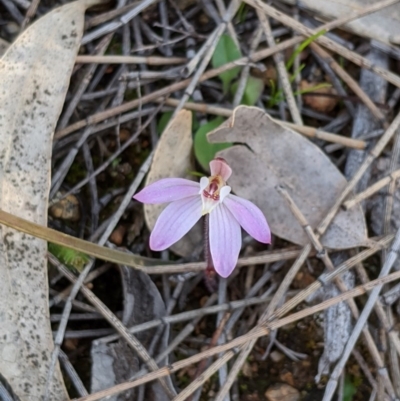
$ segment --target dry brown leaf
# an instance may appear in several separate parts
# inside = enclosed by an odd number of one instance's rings
[[[192,149],[193,145],[192,132],[192,115],[190,111],[185,110],[181,110],[164,131],[158,143],[149,173],[147,178],[146,185],[154,182],[162,178],[173,177],[190,178],[188,171],[194,170],[192,158]],[[169,248],[179,255],[184,256],[189,256],[193,254],[193,250],[198,246],[201,240],[201,227],[199,222],[180,241]],[[161,212],[168,205],[152,205],[146,204],[144,207],[146,223],[151,231],[154,227],[157,219]]]
[[[219,152],[218,155],[226,159],[234,171],[228,183],[236,194],[252,201],[259,206],[266,216],[272,231],[275,235],[297,244],[304,245],[309,242],[301,226],[291,212],[284,200],[275,189],[277,185],[284,185],[313,228],[319,224],[344,188],[347,182],[337,168],[321,150],[310,141],[299,134],[273,121],[268,114],[255,107],[239,106],[234,111],[232,116],[219,128],[208,134],[208,138],[211,143],[226,142],[242,143],[248,146],[237,145]],[[322,239],[323,246],[334,249],[346,249],[366,244],[366,226],[361,206],[347,211],[340,210]]]
[[[63,105],[71,74],[83,31],[85,9],[95,1],[70,3],[51,12],[24,31],[8,49],[0,61],[0,124],[1,128],[0,143],[0,209],[15,215],[42,225],[47,225],[47,215],[52,138],[56,123]],[[0,227],[0,371],[20,400],[40,400],[44,397],[53,344],[52,332],[49,321],[47,266],[47,243],[7,227]],[[53,401],[65,401],[68,397],[60,372],[57,367],[48,396]]]

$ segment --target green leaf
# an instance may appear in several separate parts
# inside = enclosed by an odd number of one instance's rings
[[[328,88],[332,87],[332,85],[328,83],[321,83],[311,87],[297,91],[294,92],[294,96],[295,95],[301,94],[300,95],[316,91],[319,89],[324,88]]]
[[[353,400],[353,396],[356,394],[357,390],[355,386],[351,381],[349,377],[346,374],[343,392],[343,401],[351,401]]]
[[[216,153],[220,151],[233,145],[231,143],[217,144],[210,144],[207,140],[207,134],[216,128],[221,125],[224,120],[222,117],[218,117],[201,126],[196,132],[194,138],[194,150],[195,156],[197,160],[204,170],[209,171],[209,162],[214,158]]]
[[[217,68],[228,63],[236,60],[242,57],[241,52],[234,41],[229,35],[223,34],[220,39],[213,54],[212,59],[212,64],[213,68]],[[219,74],[219,78],[221,79],[223,86],[223,92],[227,93],[231,81],[237,77],[240,71],[240,67],[236,67],[232,69]]]
[[[320,36],[326,33],[326,29],[324,29],[309,37],[299,44],[299,45],[293,53],[290,58],[286,64],[286,69],[289,70],[292,66],[297,55],[298,55],[308,46]]]
[[[165,129],[169,122],[173,114],[173,111],[168,111],[163,113],[158,121],[157,126],[157,134],[160,136]],[[192,113],[192,132],[198,129],[199,125],[199,123],[195,113]]]
[[[245,21],[249,10],[247,6],[243,1],[240,5],[235,17],[238,21],[238,23],[244,23]]]
[[[59,245],[48,242],[48,250],[68,268],[78,270],[76,271],[81,272],[90,259],[89,256],[81,252]]]
[[[157,134],[160,136],[168,124],[170,120],[173,113],[173,111],[167,111],[162,114],[157,124]]]
[[[260,97],[264,89],[264,83],[261,79],[250,76],[249,75],[246,85],[240,104],[250,106],[254,106]],[[231,88],[232,95],[237,91],[238,83],[234,83]]]

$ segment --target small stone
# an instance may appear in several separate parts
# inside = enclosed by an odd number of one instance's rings
[[[298,401],[300,398],[300,394],[298,390],[287,384],[282,383],[278,383],[269,387],[265,393],[265,397],[266,397],[268,401]]]
[[[295,383],[294,382],[293,374],[289,371],[284,371],[286,372],[282,372],[279,377],[281,378],[279,379],[283,381],[282,382],[289,384],[290,386],[294,386]]]
[[[316,111],[324,113],[331,111],[337,104],[339,99],[335,96],[336,92],[334,88],[330,87],[322,87],[314,89],[313,88],[322,83],[313,82],[309,83],[307,81],[303,80],[300,85],[300,89],[303,91],[309,90],[311,92],[308,96],[305,92],[303,95],[303,100],[304,104],[310,107]],[[313,96],[312,93],[318,94]],[[330,85],[329,82],[325,84]]]
[[[253,374],[250,364],[247,362],[245,362],[242,368],[242,372],[245,377],[251,378],[253,376],[252,372]]]
[[[18,34],[19,33],[21,28],[20,27],[17,23],[12,21],[6,24],[5,29],[8,34],[13,36]]]
[[[128,129],[122,128],[119,133],[119,138],[121,142],[126,142],[129,138],[130,140],[131,135],[130,131]]]
[[[122,225],[119,225],[112,233],[110,237],[110,242],[114,243],[115,245],[119,246],[122,244],[126,231],[126,227]]]
[[[273,362],[277,363],[281,361],[284,357],[284,355],[278,351],[275,350],[270,353],[270,358]]]
[[[78,345],[78,339],[65,339],[63,343],[63,348],[68,351],[74,351],[77,349]]]
[[[75,195],[70,194],[68,196],[51,206],[49,210],[50,214],[55,218],[64,220],[73,221],[79,221],[80,217],[80,211],[79,202]]]

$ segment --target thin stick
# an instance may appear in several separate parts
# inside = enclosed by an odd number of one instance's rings
[[[144,331],[161,326],[175,323],[179,323],[191,319],[221,312],[227,312],[233,310],[240,309],[269,302],[269,299],[264,297],[251,297],[253,298],[248,298],[238,301],[232,301],[225,303],[193,310],[163,317],[139,324],[129,328],[128,331],[132,334],[138,333]],[[120,337],[116,334],[115,334],[96,340],[100,343],[108,343],[116,340]]]
[[[283,24],[293,29],[306,36],[306,37],[313,36],[322,31],[328,31],[354,19],[357,19],[365,15],[364,12],[371,13],[382,9],[398,2],[400,0],[388,0],[375,4],[373,8],[365,9],[360,12],[357,12],[332,21],[319,27],[318,26],[318,31],[309,28],[292,18],[260,0],[244,0],[244,2],[252,6],[261,10],[269,16],[279,21]],[[325,36],[321,35],[314,40],[319,43],[338,54],[349,60],[360,67],[369,69],[387,80],[397,86],[400,84],[400,77],[371,63],[365,58],[351,51]]]
[[[63,312],[63,316],[60,322],[54,342],[54,348],[52,353],[50,365],[47,377],[46,388],[44,399],[46,401],[48,400],[50,386],[53,379],[56,364],[58,357],[58,353],[61,347],[68,320],[72,307],[72,303],[83,284],[93,265],[94,260],[90,260],[85,267],[74,284],[70,294],[65,304]],[[135,179],[132,183],[119,207],[112,217],[111,221],[99,241],[99,245],[104,245],[113,230],[124,212],[133,195],[136,191],[148,169],[149,169],[152,158],[152,154],[150,154],[144,162]]]
[[[276,119],[272,119],[277,123],[281,124],[296,131],[305,136],[324,140],[328,142],[337,143],[349,147],[362,150],[366,148],[366,142],[361,140],[354,139],[323,131],[317,128],[308,126],[304,126]],[[232,115],[233,111],[227,108],[216,106],[211,106],[207,104],[201,103],[186,102],[183,106],[185,109],[211,114],[228,117]],[[161,98],[156,100],[156,102],[163,102],[166,104],[174,107],[180,103],[177,99],[169,98],[167,99]]]
[[[159,57],[153,56],[149,57],[135,56],[125,56],[107,55],[103,56],[95,55],[78,55],[76,58],[76,63],[87,64],[87,63],[94,64],[136,64],[159,65],[163,66],[166,65],[170,65],[181,64],[185,63],[188,59],[181,57]]]
[[[129,22],[136,16],[145,9],[152,4],[156,3],[159,0],[144,0],[137,3],[137,6],[130,10],[125,14],[120,17],[118,21],[113,21],[98,28],[83,36],[81,44],[84,45],[108,33],[113,32]]]
[[[126,103],[118,107],[109,109],[107,111],[89,116],[85,119],[77,122],[55,133],[55,139],[58,139],[88,125],[97,123],[104,120],[137,107],[148,102],[169,94],[175,91],[183,89],[191,82],[187,79],[154,92],[141,98]],[[272,48],[263,49],[253,54],[251,58],[245,57],[206,72],[199,78],[198,82],[202,82],[240,65],[245,65],[250,62],[256,62],[261,60],[295,45],[303,41],[303,37],[299,36],[286,40]],[[318,28],[327,30],[336,28],[346,22],[361,17],[398,2],[400,0],[387,0],[380,3],[374,4],[370,7],[366,7],[361,11],[355,14],[338,19],[324,25]],[[360,56],[358,58],[362,67],[371,69],[379,75],[383,76],[384,78],[398,87],[400,87],[400,77],[382,68],[374,68],[368,60]]]
[[[230,316],[230,313],[224,313],[221,320],[219,323],[217,328],[213,334],[209,343],[208,348],[212,348],[216,345],[222,334],[226,324]],[[195,381],[197,380],[201,381],[200,376],[205,370],[207,366],[207,359],[202,360],[197,368]],[[189,391],[186,389],[180,393],[178,397],[176,397],[174,401],[184,401],[187,397]],[[193,395],[191,398],[187,399],[187,401],[193,401]],[[192,387],[192,393],[196,390]],[[227,365],[222,365],[220,369],[224,366]],[[201,391],[201,389],[198,390]],[[184,393],[186,391],[186,394]]]
[[[400,169],[394,171],[387,176],[381,179],[372,185],[356,195],[352,198],[345,202],[343,204],[344,209],[347,210],[366,199],[393,181],[396,182],[397,179],[400,178]]]
[[[85,387],[76,371],[65,353],[61,350],[60,349],[59,355],[59,359],[64,369],[68,375],[73,385],[80,396],[85,396],[89,394]]]
[[[114,395],[119,393],[168,375],[211,356],[226,351],[230,351],[225,354],[231,357],[236,354],[229,350],[233,349],[255,339],[268,335],[272,331],[319,312],[339,303],[351,298],[362,295],[379,285],[383,285],[390,282],[400,279],[400,272],[396,272],[380,278],[355,288],[323,302],[319,304],[295,313],[285,318],[266,323],[265,326],[255,328],[250,332],[233,340],[226,344],[217,346],[211,349],[202,352],[186,359],[172,364],[150,373],[134,381],[120,384],[99,392],[91,394],[87,396],[72,401],[95,401],[108,396]],[[226,358],[223,363],[227,362]],[[218,366],[215,371],[220,367]]]
[[[169,94],[176,91],[184,89],[192,81],[189,79],[185,79],[144,96],[140,99],[136,99],[126,103],[118,107],[112,108],[100,113],[94,114],[63,129],[56,132],[54,138],[59,139],[69,134],[86,126],[100,122],[124,112],[128,111],[137,107],[141,104],[145,104],[149,102]],[[268,57],[277,52],[293,46],[301,41],[296,37],[284,41],[273,48],[269,48],[261,50],[253,54],[251,61],[248,56],[226,64],[218,68],[212,69],[204,73],[198,80],[199,83],[215,77],[223,72],[228,71],[238,66],[252,62],[256,62]]]
[[[384,115],[370,98],[359,85],[329,54],[316,43],[311,43],[310,45],[313,51],[321,57],[323,61],[327,63],[332,69],[348,86],[360,99],[366,106],[370,110],[374,117],[384,125],[386,120]]]
[[[101,246],[95,244],[34,223],[0,210],[0,224],[13,228],[17,230],[44,240],[79,251],[100,259],[118,264],[126,265],[144,271],[148,274],[156,274],[179,273],[191,271],[201,271],[206,269],[205,262],[188,263],[177,265],[169,264],[163,265],[161,260],[144,257],[130,253],[119,251]],[[291,249],[267,252],[263,254],[249,257],[239,258],[237,267],[249,264],[260,264],[295,258],[299,254],[299,249]],[[144,266],[152,267],[148,271]]]
[[[229,4],[228,9],[223,17],[223,21],[221,23],[212,34],[213,40],[203,57],[193,76],[187,86],[183,95],[175,109],[172,118],[182,109],[183,105],[190,97],[193,93],[198,83],[203,75],[204,70],[206,69],[217,45],[230,20],[231,20],[239,7],[240,3],[238,0],[232,0]]]
[[[327,383],[323,401],[330,401],[334,394],[337,385],[337,381],[340,375],[361,332],[364,328],[366,326],[367,320],[378,298],[380,292],[383,287],[382,283],[374,287],[362,312],[347,343],[340,360],[333,370]],[[378,278],[387,277],[393,265],[397,258],[400,247],[400,228],[397,232],[389,253],[387,257]]]
[[[335,204],[331,207],[326,216],[318,226],[315,232],[318,237],[322,236],[335,216],[343,201],[350,193],[374,159],[378,156],[394,134],[400,124],[400,112],[393,121],[385,133],[380,139],[370,153],[366,158],[353,177],[336,200]],[[302,252],[289,272],[292,272],[299,268],[298,264],[304,262],[308,256],[312,248],[310,244],[309,244],[304,247]],[[226,385],[221,388],[216,401],[223,401],[223,396],[229,389],[229,385],[232,381],[231,373],[229,376],[231,380],[227,381]],[[253,344],[249,344],[241,354],[240,363],[244,363],[244,355],[249,353]],[[283,295],[286,290],[284,287],[287,285],[286,278],[278,290],[277,294]],[[239,368],[239,362],[237,361],[231,371],[236,373]],[[379,360],[380,358],[379,353],[375,355],[375,360]],[[390,386],[390,382],[386,381],[387,386]]]
[[[80,291],[86,298],[118,332],[128,344],[139,356],[148,367],[152,371],[158,370],[158,366],[141,343],[133,336],[123,324],[111,311],[107,306],[96,297],[94,293],[85,286],[81,286]],[[77,283],[77,278],[51,254],[49,254],[49,260],[65,277],[73,283]],[[172,397],[176,394],[169,386],[167,381],[163,380],[160,382],[169,396]]]
[[[58,129],[63,129],[67,125],[70,118],[76,109],[76,108],[88,86],[95,72],[97,65],[93,64],[84,67],[79,77],[79,79],[72,93],[72,96],[67,105],[64,106],[64,111],[61,116],[58,123]],[[102,55],[107,49],[112,39],[113,35],[110,34],[106,36],[98,43],[94,49],[94,53]]]
[[[21,29],[24,30],[27,26],[36,13],[37,8],[40,2],[40,0],[32,0],[26,13],[23,21],[21,25]]]
[[[146,263],[160,265],[162,262],[158,259],[153,259],[144,257],[107,248],[66,234],[37,224],[15,216],[0,209],[0,224],[14,228],[19,231],[50,242],[70,248],[107,261],[119,264],[124,264],[143,271],[143,267]]]
[[[386,234],[390,232],[391,226],[390,220],[391,218],[394,201],[394,195],[396,187],[396,180],[391,180],[389,183],[388,195],[385,197],[384,202],[385,209],[383,229],[383,233]],[[393,173],[398,165],[400,156],[400,130],[397,130],[395,140],[393,146],[389,167],[389,173]],[[384,250],[383,253],[384,258],[386,257],[386,253]]]
[[[134,8],[139,4],[140,4],[140,1],[137,1],[119,8],[114,9],[99,15],[97,15],[93,17],[88,19],[85,23],[85,31],[86,31],[93,27],[101,24],[121,15]]]
[[[283,54],[280,52],[273,55],[275,61],[279,77],[280,82],[286,99],[287,104],[293,120],[297,125],[303,125],[303,122],[295,100],[286,68],[284,61]],[[276,44],[272,34],[272,32],[268,18],[263,12],[257,9],[257,15],[266,36],[267,42],[270,47],[274,47]]]
[[[277,190],[286,200],[292,212],[304,229],[317,252],[317,253],[323,261],[327,269],[331,272],[335,270],[334,266],[327,253],[304,216],[286,189],[278,186]],[[363,330],[364,337],[372,356],[376,358],[375,362],[378,368],[378,372],[381,374],[385,374],[385,382],[388,382],[387,377],[387,368],[383,369],[384,363],[367,326]],[[393,340],[393,343],[400,355],[400,344],[398,338],[390,334],[392,328],[385,314],[380,302],[375,305],[376,311],[382,325]],[[353,299],[348,301],[349,307],[355,319],[358,319],[360,315],[357,307]],[[344,281],[337,275],[335,282],[339,289],[343,292],[348,290]],[[368,278],[360,265],[359,268],[364,283],[368,282]],[[394,395],[394,390],[390,383],[388,390]]]
[[[236,91],[232,102],[233,108],[239,105],[243,97],[250,71],[250,63],[244,66],[241,72]],[[256,30],[254,35],[251,41],[249,53],[248,54],[249,58],[251,58],[253,53],[255,52],[261,40],[262,36],[262,30],[260,26]],[[183,106],[185,107],[187,103]]]
[[[339,96],[340,96],[344,99],[343,102],[347,109],[349,116],[355,116],[355,108],[350,100],[346,100],[348,97],[348,95],[342,84],[341,80],[339,79],[337,75],[327,61],[325,60],[314,51],[313,55],[325,73],[329,78],[329,80],[332,84]]]
[[[371,164],[375,159],[382,151],[386,146],[391,139],[398,128],[400,124],[400,112],[392,122],[386,131],[379,140],[374,147],[366,157],[361,165],[357,171],[347,185],[340,196],[336,199],[335,203],[327,214],[325,218],[318,227],[316,231],[321,237],[328,227],[335,215],[340,206],[345,199],[351,192],[354,188],[357,183]]]
[[[55,199],[51,202],[52,204],[57,202],[66,197],[70,194],[75,193],[87,183],[92,179],[102,172],[124,151],[134,142],[136,141],[139,136],[148,126],[154,119],[159,111],[163,105],[159,105],[151,114],[147,120],[142,124],[141,123],[136,132],[121,146],[111,155],[109,156],[107,160],[103,163],[91,174],[82,180],[71,189],[60,197]]]

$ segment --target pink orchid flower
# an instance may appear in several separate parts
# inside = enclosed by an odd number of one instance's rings
[[[225,184],[233,172],[224,159],[216,158],[210,162],[211,177],[202,177],[200,183],[180,178],[165,178],[151,184],[135,195],[134,199],[147,204],[170,203],[160,215],[150,236],[150,248],[155,251],[163,251],[182,238],[195,224],[204,215],[209,213],[209,234],[210,250],[215,269],[220,276],[228,277],[236,266],[241,246],[241,227],[249,234],[261,243],[271,243],[271,233],[266,220],[260,209],[251,202],[230,193],[232,188]]]

